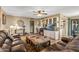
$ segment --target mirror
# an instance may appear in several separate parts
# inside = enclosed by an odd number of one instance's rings
[[[20,20],[17,21],[18,26],[20,26],[20,27],[24,26],[24,21]]]

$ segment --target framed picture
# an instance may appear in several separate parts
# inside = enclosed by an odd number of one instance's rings
[[[6,23],[6,17],[3,13],[2,18],[2,24],[5,25]]]
[[[20,26],[20,27],[24,26],[24,21],[20,20],[17,21],[18,26]]]

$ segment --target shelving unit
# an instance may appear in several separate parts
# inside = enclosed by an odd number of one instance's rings
[[[64,37],[68,35],[68,18],[61,14],[56,14],[51,16],[46,17],[39,20],[38,22],[40,22],[40,26],[42,28],[42,27],[49,26],[50,24],[53,24],[54,25],[54,30],[52,29],[52,34],[54,32],[54,35],[51,36],[52,37],[54,36],[54,39],[55,37],[58,37],[58,38]],[[48,33],[50,30],[46,30]],[[56,32],[56,35],[55,35]],[[46,37],[46,34],[45,34]],[[45,32],[45,31],[44,31]],[[48,36],[48,35],[47,36]],[[50,35],[49,36],[50,36]]]

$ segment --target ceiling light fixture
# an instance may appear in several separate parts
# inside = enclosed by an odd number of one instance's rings
[[[34,15],[36,15],[40,17],[43,16],[47,15],[47,12],[43,10],[36,10],[38,11],[33,11],[34,13]]]

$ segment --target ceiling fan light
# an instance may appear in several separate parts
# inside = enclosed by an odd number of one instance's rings
[[[38,14],[37,16],[42,16],[42,14]]]
[[[38,10],[36,11],[32,11],[36,14],[33,14],[39,17],[41,17],[47,15],[47,14],[48,13],[43,10]]]

